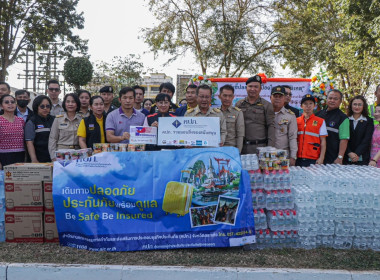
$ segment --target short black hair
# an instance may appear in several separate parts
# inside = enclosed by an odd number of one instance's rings
[[[193,84],[188,85],[186,88],[186,92],[188,88],[195,88],[196,90],[197,86]]]
[[[223,90],[231,90],[234,94],[234,87],[232,85],[228,84],[227,84],[223,86],[222,86],[219,91],[221,94]]]
[[[104,99],[99,95],[95,95],[97,96],[92,96],[90,100],[90,106],[92,106],[95,99],[96,99],[100,98],[104,104]]]
[[[78,112],[79,111],[81,106],[79,98],[77,94],[73,93],[70,93],[65,95],[62,103],[62,106],[65,112],[67,112],[65,103],[66,103],[67,98],[71,96],[74,100],[77,105],[76,112]]]
[[[143,95],[145,95],[145,88],[141,86],[137,85],[136,85],[132,87],[134,90],[137,89],[141,89],[143,91]]]
[[[1,80],[0,85],[2,84],[6,85],[6,86],[10,92],[10,85],[7,83],[3,81],[2,82]]]
[[[292,88],[288,85],[282,85],[282,87],[292,90],[290,89]]]
[[[28,96],[29,98],[30,96],[30,92],[24,89],[20,90],[17,90],[15,93],[16,98],[17,96],[22,95],[26,93]]]
[[[0,100],[0,104],[2,104],[5,98],[8,97],[12,97],[15,101],[15,99],[12,95],[8,94],[4,94],[6,95],[1,96]]]
[[[212,88],[209,86],[205,84],[198,86],[196,92],[197,96],[199,94],[199,90],[202,89],[206,89],[210,90],[210,94],[212,95]]]
[[[148,98],[146,100],[145,98],[142,104],[143,108],[144,106],[147,101],[150,101],[152,104],[153,106],[154,102],[152,99]]]
[[[122,88],[119,92],[119,98],[120,98],[125,94],[128,92],[133,92],[134,99],[136,97],[136,93],[134,89],[130,87],[126,87]]]
[[[52,109],[52,103],[49,97],[45,95],[38,95],[33,101],[32,105],[32,109],[34,113],[34,114],[38,114],[38,108],[45,99],[48,100],[48,101],[50,105],[50,109]]]
[[[54,79],[52,79],[48,81],[47,86],[48,88],[50,84],[58,84],[60,87],[59,81]]]
[[[157,94],[157,95],[155,99],[156,104],[157,103],[161,101],[166,101],[164,100],[168,99],[166,100],[170,102],[171,100],[169,95],[165,93],[161,93]]]
[[[171,91],[173,94],[174,96],[175,91],[175,87],[172,83],[168,82],[164,83],[162,83],[159,88],[159,92],[161,92],[163,88],[165,88]]]
[[[327,95],[327,98],[329,94],[333,92],[339,93],[342,101],[343,99],[343,94],[340,90],[336,89],[333,89],[329,91]]]
[[[81,89],[79,89],[78,92],[78,97],[79,97],[84,93],[88,94],[88,95],[91,100],[91,93],[89,91]]]

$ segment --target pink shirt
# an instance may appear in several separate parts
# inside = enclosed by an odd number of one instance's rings
[[[24,146],[24,126],[25,122],[22,118],[15,116],[14,123],[10,122],[2,116],[0,116],[0,153],[19,152],[25,151]]]
[[[374,132],[372,137],[371,152],[371,158],[374,158],[378,151],[380,151],[380,125],[375,125],[375,127]],[[380,168],[380,160],[378,160],[377,165],[378,168]]]

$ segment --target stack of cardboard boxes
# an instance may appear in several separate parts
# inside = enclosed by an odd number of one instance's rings
[[[5,217],[5,232],[6,242],[59,242],[58,235],[55,219],[52,194],[52,164],[45,164],[20,163],[6,166],[4,168],[5,194],[5,204],[6,208]]]

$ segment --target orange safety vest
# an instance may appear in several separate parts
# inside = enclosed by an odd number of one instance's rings
[[[324,120],[312,114],[309,118],[305,124],[305,119],[304,115],[297,118],[298,134],[297,138],[298,146],[297,158],[304,158],[316,160],[319,158],[321,149],[320,144],[321,144],[320,137],[320,129],[322,125]]]

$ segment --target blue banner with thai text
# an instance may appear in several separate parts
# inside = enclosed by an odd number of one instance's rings
[[[89,158],[75,161],[67,165],[58,162],[54,162],[53,197],[58,231],[61,245],[96,251],[126,251],[207,247],[221,247],[240,246],[255,242],[254,222],[249,177],[246,171],[242,172],[239,151],[231,146],[221,148],[185,149],[149,152],[117,152],[97,154]]]

